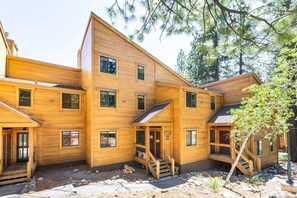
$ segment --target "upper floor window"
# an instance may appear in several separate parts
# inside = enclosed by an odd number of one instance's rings
[[[137,79],[140,80],[144,80],[145,76],[145,70],[144,66],[138,65],[137,68]]]
[[[211,107],[211,110],[215,110],[216,106],[215,105],[215,96],[211,96],[211,105],[210,103]]]
[[[19,97],[18,104],[19,106],[30,107],[31,107],[32,104],[31,103],[32,99],[31,101],[32,94],[30,93],[32,93],[30,89],[19,89],[19,95],[18,99]]]
[[[257,155],[261,155],[263,152],[263,145],[262,140],[258,140],[257,143],[257,148],[256,146],[257,151]]]
[[[112,147],[116,147],[116,131],[101,131],[100,134],[100,148]]]
[[[100,72],[104,73],[113,74],[111,75],[116,75],[117,71],[116,72],[117,68],[117,61],[115,59],[102,56],[100,56]]]
[[[143,95],[137,95],[137,100],[138,110],[145,110],[145,96]]]
[[[197,131],[195,130],[186,130],[186,146],[193,146],[197,145]]]
[[[80,95],[78,94],[72,94],[66,93],[62,93],[62,108],[65,109],[79,109],[80,107]]]
[[[78,130],[74,130],[72,131],[62,131],[62,147],[66,147],[79,146],[79,132]]]
[[[107,107],[116,108],[116,92],[106,91],[100,91],[100,107]]]
[[[186,107],[195,108],[197,107],[196,100],[197,97],[196,96],[197,94],[193,92],[186,92]]]

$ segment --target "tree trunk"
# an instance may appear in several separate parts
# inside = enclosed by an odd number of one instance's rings
[[[295,105],[293,108],[293,111],[295,114],[291,120],[292,121],[290,121],[293,126],[291,127],[290,134],[290,143],[291,161],[293,162],[297,162],[297,121],[295,119],[297,115],[297,108]]]
[[[241,75],[243,72],[243,54],[244,53],[240,52],[239,63],[239,74]]]
[[[215,75],[214,79],[215,81],[219,81],[219,61],[217,57],[215,65]]]
[[[251,132],[250,132],[246,135],[242,144],[234,162],[232,165],[232,166],[227,176],[223,186],[226,186],[229,182],[232,175],[235,169],[237,164],[239,161],[241,154],[242,154],[245,147],[249,138],[253,132],[252,130]]]

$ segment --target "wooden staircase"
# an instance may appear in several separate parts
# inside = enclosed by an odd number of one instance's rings
[[[240,157],[239,161],[236,166],[243,174],[247,175],[252,176],[257,172],[261,172],[261,159],[258,157],[254,155],[249,151],[246,149],[244,150],[246,154],[245,156],[243,153]],[[237,155],[239,151],[235,148],[235,156]],[[248,159],[246,155],[250,155],[250,159]]]
[[[0,186],[3,185],[18,183],[23,182],[27,182],[27,170],[17,170],[15,171],[11,171],[3,172],[3,173],[0,177]]]
[[[168,164],[164,162],[165,161],[160,159],[158,160],[160,164],[160,176],[158,177],[162,178],[167,177],[172,175],[172,172],[169,165]],[[157,172],[156,168],[157,168],[155,163],[151,160],[149,162],[155,172]]]

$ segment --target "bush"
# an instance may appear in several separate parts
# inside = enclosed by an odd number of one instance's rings
[[[223,180],[222,177],[213,177],[215,178],[211,178],[208,184],[209,186],[215,190],[216,190],[221,187],[221,181]]]

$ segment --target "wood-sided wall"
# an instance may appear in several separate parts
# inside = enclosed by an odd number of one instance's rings
[[[85,150],[85,121],[84,92],[75,90],[63,89],[56,89],[30,85],[0,82],[0,100],[14,107],[17,107],[17,96],[19,88],[31,89],[33,98],[32,103],[33,104],[31,108],[25,108],[19,107],[20,110],[34,117],[42,122],[42,125],[37,129],[34,132],[36,136],[36,156],[39,165],[53,164],[74,161],[84,160]],[[81,110],[61,110],[61,92],[70,93],[74,93],[81,94]],[[78,147],[68,148],[61,148],[61,130],[68,130],[70,129],[76,129],[80,130],[80,144]]]
[[[80,69],[77,69],[53,64],[27,59],[14,56],[7,56],[7,77],[16,78],[35,81],[55,83],[60,84],[73,85],[80,86]]]
[[[258,84],[260,83],[255,77],[253,74],[244,74],[246,75],[239,76],[232,78],[209,84],[201,87],[206,87],[209,89],[215,89],[220,90],[224,92],[224,104],[240,103],[242,100],[242,98],[246,98],[251,96],[250,93],[241,91],[245,88],[248,87],[253,84]]]
[[[7,46],[5,40],[6,39],[1,24],[0,25],[0,77],[3,76],[5,76],[6,72],[6,56],[8,52],[6,51],[8,51]]]

